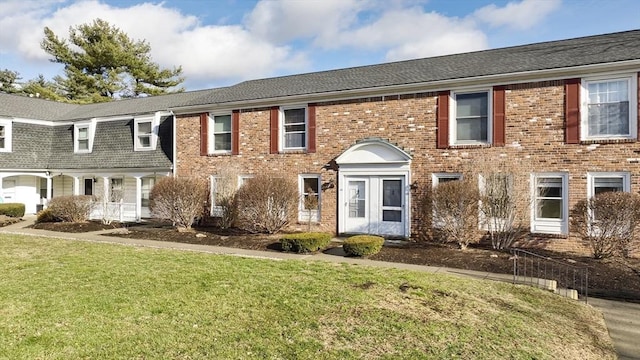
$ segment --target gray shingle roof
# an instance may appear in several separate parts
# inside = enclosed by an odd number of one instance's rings
[[[7,94],[0,92],[0,117],[35,119],[53,121],[66,118],[65,115],[80,107],[79,105],[63,103],[31,97],[14,95]]]
[[[511,47],[420,59],[288,76],[247,81],[227,88],[223,91],[212,91],[194,99],[188,105],[196,105],[243,101],[270,98],[351,90],[469,78],[493,75],[556,69],[640,59],[640,30]]]

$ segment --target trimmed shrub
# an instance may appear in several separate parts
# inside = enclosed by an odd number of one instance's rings
[[[51,210],[51,209],[47,208],[42,210],[37,213],[36,223],[58,222],[61,220],[55,216]]]
[[[482,234],[478,226],[478,207],[480,196],[477,184],[474,183],[470,175],[463,179],[441,183],[432,190],[432,208],[434,233],[439,240],[443,242],[453,242],[457,244],[460,249],[466,249],[469,243],[476,243],[480,241]]]
[[[332,235],[328,233],[312,232],[306,232],[304,233],[286,234],[280,239],[280,243],[283,250],[300,253],[315,252],[323,249],[331,242]]]
[[[346,239],[343,245],[343,248],[346,254],[350,256],[365,256],[377,254],[381,249],[384,243],[384,238],[379,236],[367,235],[356,235],[350,237]]]
[[[166,177],[158,181],[150,192],[150,211],[155,218],[168,220],[173,222],[174,226],[180,231],[188,231],[196,220],[203,215],[207,199],[209,189],[206,181],[200,178]]]
[[[572,231],[577,233],[585,243],[591,247],[594,258],[599,259],[610,257],[617,254],[628,256],[639,242],[636,232],[640,221],[640,195],[626,192],[604,192],[588,200],[584,199],[577,202],[571,211],[570,225]]]
[[[238,220],[238,226],[248,231],[256,233],[276,233],[280,231],[294,219],[297,214],[299,201],[299,195],[297,183],[293,179],[278,177],[280,174],[262,174],[247,180],[237,192]]]
[[[0,204],[0,215],[5,215],[11,217],[20,218],[24,216],[25,212],[25,205],[21,203],[4,203]]]
[[[88,195],[72,195],[70,196],[60,196],[52,198],[49,203],[48,208],[54,217],[66,222],[86,222],[90,214],[92,206],[93,206],[92,197]]]

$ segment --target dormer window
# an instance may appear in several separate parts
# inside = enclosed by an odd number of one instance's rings
[[[160,120],[160,114],[157,114],[149,116],[134,118],[134,151],[147,151],[156,149],[158,129]]]
[[[137,123],[137,144],[138,148],[143,149],[147,149],[151,147],[152,127],[152,121],[146,121]]]
[[[88,151],[89,149],[89,131],[88,126],[86,127],[78,128],[78,150],[81,151]]]
[[[12,122],[9,120],[0,120],[0,152],[11,152],[12,127]]]
[[[92,122],[79,123],[74,125],[74,153],[89,153],[92,151],[94,134],[95,134],[96,123],[94,119]]]

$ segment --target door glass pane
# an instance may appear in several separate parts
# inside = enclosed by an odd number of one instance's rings
[[[400,210],[383,210],[383,221],[388,222],[402,222],[402,211]]]
[[[93,179],[84,179],[84,194],[87,195],[93,195]]]
[[[366,197],[365,190],[365,181],[350,181],[348,188],[349,193],[348,196],[349,200],[348,204],[349,208],[349,218],[364,218],[365,216]]]
[[[383,206],[389,206],[398,207],[402,206],[402,188],[401,190],[402,180],[383,180]]]

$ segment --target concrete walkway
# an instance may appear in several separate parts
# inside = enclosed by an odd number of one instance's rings
[[[279,252],[271,252],[195,244],[177,243],[149,240],[104,236],[105,233],[113,232],[113,229],[86,233],[66,233],[26,228],[34,222],[35,217],[26,217],[25,221],[0,228],[0,233],[29,235],[85,241],[178,250],[230,255],[236,256],[277,260],[287,260],[291,259],[321,261],[336,263],[343,263],[446,274],[471,278],[512,282],[512,275],[506,274],[499,274],[469,270],[377,261],[373,260],[345,257],[341,248],[334,248],[329,253],[307,254],[298,254]],[[640,304],[600,299],[590,297],[588,303],[601,311],[619,357],[623,360],[640,360]]]

